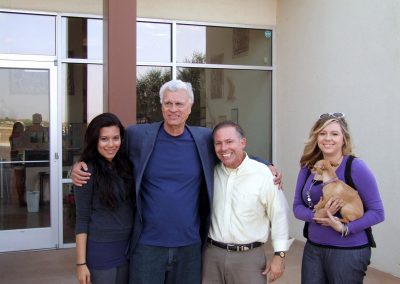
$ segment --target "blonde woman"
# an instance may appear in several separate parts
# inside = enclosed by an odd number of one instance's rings
[[[327,113],[321,115],[312,128],[302,156],[300,160],[301,167],[297,181],[293,210],[296,218],[305,221],[304,236],[308,239],[303,252],[301,283],[306,284],[314,284],[362,283],[368,266],[370,264],[371,248],[375,246],[370,227],[384,220],[384,209],[374,176],[363,160],[353,157],[351,136],[343,113]],[[338,220],[340,208],[344,205],[343,200],[331,199],[324,208],[314,210],[314,206],[321,199],[323,183],[310,170],[316,162],[321,159],[329,160],[338,164],[334,169],[338,178],[353,186],[358,191],[364,206],[364,216],[346,224],[342,223]]]

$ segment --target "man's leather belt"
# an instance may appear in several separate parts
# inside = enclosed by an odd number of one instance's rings
[[[261,242],[257,242],[246,244],[228,244],[212,240],[211,238],[207,238],[207,242],[217,247],[228,250],[229,251],[234,251],[238,252],[247,251],[261,246],[264,244]]]

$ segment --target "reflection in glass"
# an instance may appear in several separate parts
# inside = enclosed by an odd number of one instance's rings
[[[194,90],[195,101],[187,124],[212,127],[222,120],[236,120],[245,129],[247,140],[247,149],[250,154],[270,159],[272,150],[271,146],[272,140],[271,120],[272,114],[272,71],[266,71],[241,70],[221,69],[182,68],[178,68],[178,79],[191,82]],[[216,72],[221,72],[220,76],[215,76]]]
[[[99,19],[76,18],[74,17],[64,18],[62,20],[62,25],[65,44],[62,45],[63,56],[68,58],[91,59],[103,59],[103,21]]]
[[[161,105],[160,103],[159,90],[162,85],[163,84],[171,79],[171,68],[167,67],[142,67],[138,66],[137,69],[137,115],[137,123],[140,124],[158,121],[162,121]]]
[[[226,119],[238,121],[244,128],[247,134],[249,153],[270,159],[272,136],[271,126],[272,108],[272,71],[266,71],[192,68],[178,68],[177,79],[192,83],[195,100],[187,124],[203,126],[211,128],[221,121]],[[138,123],[154,122],[162,120],[161,109],[158,92],[161,85],[170,79],[170,73],[167,68],[153,67],[140,67],[137,81],[138,104],[137,119]]]
[[[171,62],[171,25],[162,23],[137,22],[137,62]]]
[[[224,27],[201,26],[185,25],[177,25],[177,62],[185,63],[189,62],[196,63],[221,64],[242,65],[267,66],[272,66],[272,30],[236,28]],[[204,59],[202,62],[198,61],[199,57]]]
[[[70,243],[75,243],[75,218],[76,214],[75,207],[75,199],[73,189],[73,184],[63,184],[62,192],[63,208],[63,244]]]
[[[94,64],[63,64],[62,68],[62,73],[64,77],[63,82],[65,82],[62,106],[63,106],[62,115],[62,164],[63,170],[62,174],[63,178],[69,178],[68,174],[71,167],[79,158],[83,148],[84,136],[88,122],[94,114],[88,113],[88,107],[98,113],[102,112],[103,78],[103,69],[102,65]],[[75,202],[72,183],[64,183],[62,192],[63,208],[63,243],[75,243]]]
[[[190,82],[192,86],[194,94],[194,101],[191,112],[187,121],[187,124],[191,125],[206,126],[205,124],[202,124],[201,109],[205,109],[205,96],[204,81],[205,69],[199,68],[178,68],[177,73],[177,78],[185,82]]]
[[[13,54],[51,55],[55,55],[55,33],[56,29],[55,22],[55,16],[23,14],[0,12],[0,53]]]
[[[207,26],[182,25],[177,25],[176,31],[177,33],[176,40],[177,38],[177,45],[176,50],[177,58],[177,62],[190,63],[205,63],[206,47],[206,34]],[[203,59],[199,62],[194,62],[199,56]]]
[[[65,88],[62,117],[62,156],[63,178],[67,178],[68,170],[79,157],[82,150],[84,134],[87,126],[87,122],[93,115],[87,112],[89,103],[92,110],[97,110],[97,114],[102,112],[102,100],[103,88],[102,80],[103,70],[101,65],[89,64],[64,64],[63,69]]]
[[[49,70],[45,69],[0,68],[0,84],[2,88],[0,95],[0,200],[0,230],[7,230],[44,227],[50,227],[50,186],[49,153],[50,134],[49,125]]]

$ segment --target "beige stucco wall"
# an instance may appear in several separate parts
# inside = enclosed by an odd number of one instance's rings
[[[210,0],[195,1],[179,0],[166,1],[154,0],[137,0],[137,9],[138,17],[147,18],[154,18],[180,20],[186,20],[204,22],[261,25],[275,25],[276,21],[276,4],[277,0],[218,0],[220,1]]]
[[[400,170],[400,127],[398,115],[400,107],[400,2],[395,0],[382,1],[378,0],[328,1],[312,0],[302,1],[280,0],[277,7],[277,60],[276,125],[276,162],[284,173],[285,188],[289,201],[292,202],[298,170],[298,162],[309,130],[319,114],[326,112],[341,111],[345,113],[354,139],[356,154],[365,160],[376,176],[386,211],[386,221],[374,227],[373,231],[377,242],[377,248],[372,250],[372,266],[400,277],[400,246],[397,239],[400,234],[400,207],[398,203],[400,196],[398,177]],[[297,238],[302,239],[302,222],[293,219],[291,223],[291,233]]]
[[[15,9],[19,9],[35,11],[57,12],[68,13],[78,13],[89,14],[102,15],[103,11],[103,0],[70,0],[68,1],[62,0],[40,1],[26,0],[0,0],[0,8]]]
[[[275,25],[276,21],[276,0],[225,0],[217,1],[209,0],[197,1],[175,0],[170,1],[150,0],[137,0],[137,11],[138,17],[145,18],[167,19],[219,23],[223,23],[259,25]],[[62,0],[43,1],[21,0],[0,0],[0,8],[15,9],[20,9],[36,11],[45,11],[69,13],[102,14],[103,8],[103,0],[72,0],[68,1]]]

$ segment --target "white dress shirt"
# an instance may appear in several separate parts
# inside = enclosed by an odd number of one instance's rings
[[[282,191],[273,182],[273,175],[267,166],[246,156],[239,167],[235,169],[227,169],[221,162],[214,168],[214,194],[211,215],[211,225],[209,233],[209,237],[216,241],[232,244],[244,244],[256,242],[267,242],[271,225],[271,233],[272,245],[275,251],[287,251],[293,240],[289,240],[288,225],[288,205],[285,197]]]

